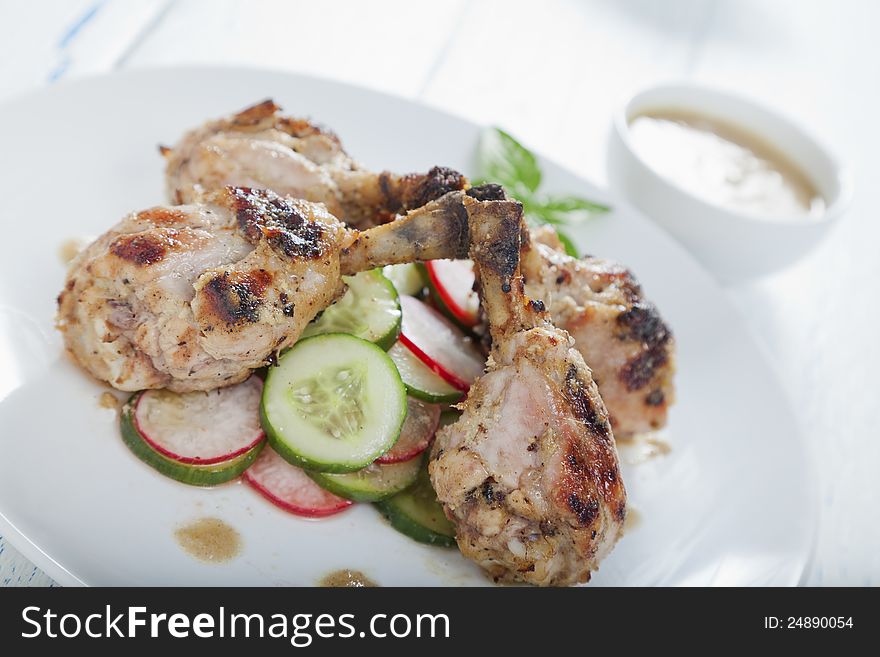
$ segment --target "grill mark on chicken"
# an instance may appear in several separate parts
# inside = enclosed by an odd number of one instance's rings
[[[279,292],[279,299],[282,305],[282,312],[285,316],[289,317],[293,317],[295,309],[295,304],[289,301],[288,295],[284,292]]]
[[[628,391],[633,392],[643,388],[653,381],[658,372],[668,363],[669,356],[665,341],[651,347],[626,363],[620,371],[619,377],[626,387]],[[659,406],[662,401],[661,402],[647,405]]]
[[[399,187],[401,191],[399,199],[389,198],[387,205],[389,209],[397,207],[397,212],[402,210],[420,207],[439,198],[448,192],[462,190],[466,183],[466,178],[458,172],[448,167],[434,166],[425,174],[409,174],[402,177],[399,183]],[[386,180],[383,189],[389,188],[388,183],[390,174],[384,173],[380,176]]]
[[[588,393],[588,386],[579,378],[577,368],[572,365],[567,371],[565,381],[564,394],[575,416],[584,422],[592,432],[606,440],[610,433],[610,426],[608,422],[598,411],[594,405]]]
[[[464,206],[459,203],[456,203],[450,208],[454,214],[455,220],[446,224],[443,228],[445,232],[444,238],[447,243],[453,245],[457,258],[459,253],[464,257],[467,253],[469,242],[468,214]]]
[[[487,183],[485,184],[468,189],[466,193],[469,197],[473,198],[479,201],[501,201],[506,199],[506,195],[502,186],[494,183]]]
[[[228,272],[218,275],[206,283],[204,288],[212,310],[218,319],[230,325],[245,322],[258,322],[260,315],[260,309],[264,302],[265,289],[272,283],[272,276],[264,270],[257,270],[251,273],[232,275]]]
[[[287,257],[300,257],[316,259],[321,257],[324,252],[322,241],[322,227],[317,222],[306,222],[292,230],[286,227],[277,229],[267,228],[267,241],[277,250],[281,250]]]
[[[118,257],[140,266],[148,266],[160,261],[164,258],[170,247],[174,246],[173,237],[169,235],[146,234],[140,235],[136,234],[118,237],[110,246],[110,251]]]
[[[645,404],[651,406],[660,406],[664,404],[665,400],[665,393],[661,390],[657,389],[649,393],[645,400]]]
[[[488,237],[484,246],[481,263],[482,267],[490,269],[499,275],[502,280],[502,290],[506,293],[511,290],[511,281],[519,266],[519,256],[520,246],[518,240],[502,239],[502,235],[519,234],[521,217],[515,213],[505,213],[498,217],[492,232]],[[502,208],[493,205],[493,211],[497,213],[503,212]]]
[[[619,314],[615,321],[623,330],[619,338],[643,342],[650,346],[664,344],[671,339],[671,332],[660,316],[655,306],[648,302],[642,301],[636,303],[629,309]]]
[[[669,359],[668,343],[672,340],[672,333],[660,316],[655,306],[648,302],[640,301],[616,317],[616,324],[624,330],[618,337],[623,340],[630,340],[642,343],[646,348],[642,353],[627,362],[620,372],[620,378],[631,393],[647,386],[655,379],[657,372],[667,364]],[[665,395],[662,390],[654,390],[644,399],[647,406],[661,406],[665,400]]]
[[[602,452],[588,449],[582,443],[569,443],[564,459],[565,479],[566,484],[561,490],[583,497],[586,493],[586,482],[593,482],[604,500],[609,502],[619,495],[620,476],[619,469],[616,459],[608,459]]]
[[[496,480],[492,477],[488,477],[483,483],[480,489],[480,492],[485,502],[491,506],[503,502],[505,499],[506,495],[503,490],[495,489]]]
[[[327,246],[320,223],[309,221],[302,212],[288,201],[268,190],[256,190],[244,187],[228,187],[227,191],[240,228],[244,234],[254,244],[263,236],[272,246],[289,257],[306,258],[319,258],[325,253]]]
[[[584,501],[576,493],[571,493],[567,499],[567,503],[572,512],[576,515],[579,523],[583,526],[589,526],[597,518],[599,510],[599,503],[595,500]]]

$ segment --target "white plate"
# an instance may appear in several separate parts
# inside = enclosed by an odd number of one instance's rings
[[[414,103],[341,84],[278,73],[251,70],[181,69],[127,73],[59,86],[0,107],[0,191],[5,249],[0,264],[0,533],[60,583],[99,585],[240,585],[311,584],[335,568],[358,568],[383,585],[485,584],[485,578],[456,551],[418,545],[393,530],[366,504],[325,521],[302,520],[277,510],[244,485],[232,484],[205,491],[162,478],[130,454],[118,436],[115,413],[98,405],[104,388],[83,374],[64,356],[60,337],[53,328],[55,300],[65,275],[58,248],[66,238],[99,234],[129,211],[163,203],[163,170],[156,144],[174,142],[186,128],[271,95],[290,113],[311,115],[337,131],[350,153],[375,170],[418,171],[439,163],[470,172],[478,126]],[[596,585],[789,585],[797,583],[810,554],[815,525],[813,476],[783,390],[720,288],[675,242],[620,200],[612,198],[552,163],[543,161],[546,188],[609,201],[615,212],[576,231],[576,238],[588,251],[620,259],[633,268],[672,326],[678,342],[677,400],[666,437],[673,449],[668,455],[623,468],[631,502],[640,519],[593,578]],[[219,516],[243,534],[244,547],[240,557],[219,566],[195,561],[176,545],[174,528],[203,516]]]

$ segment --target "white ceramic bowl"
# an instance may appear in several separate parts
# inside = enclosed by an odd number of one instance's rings
[[[677,84],[653,87],[634,96],[614,115],[607,158],[609,184],[679,240],[722,281],[729,282],[750,278],[782,268],[796,260],[817,244],[851,201],[852,187],[849,173],[830,152],[802,129],[773,111],[736,95],[695,85]],[[647,164],[638,154],[630,140],[629,123],[635,117],[648,111],[679,110],[701,114],[738,127],[770,144],[794,163],[807,175],[825,201],[825,210],[819,217],[756,217],[711,203],[695,195]]]

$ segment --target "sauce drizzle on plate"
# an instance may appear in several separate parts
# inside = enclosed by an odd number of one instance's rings
[[[220,563],[232,560],[240,553],[242,545],[241,537],[237,530],[218,518],[205,517],[183,526],[174,531],[174,535],[181,548],[190,555],[201,561],[216,563]]]
[[[340,569],[327,574],[317,584],[322,587],[376,587],[380,586],[360,571],[347,569]]]

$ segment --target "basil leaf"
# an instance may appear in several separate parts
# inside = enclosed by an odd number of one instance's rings
[[[541,182],[541,172],[534,155],[511,136],[499,128],[490,128],[482,132],[478,154],[478,165],[483,178],[507,187],[512,194],[517,197],[529,195],[537,190]]]
[[[524,211],[527,221],[534,225],[550,224],[553,225],[561,225],[566,223],[565,218],[561,216],[545,212],[542,205],[531,203],[527,201],[522,201]]]
[[[529,226],[536,227],[545,224],[551,224],[553,229],[564,249],[565,253],[576,258],[580,258],[578,250],[572,238],[561,230],[558,223],[548,222],[533,214],[526,214],[526,221]]]
[[[557,235],[565,250],[566,254],[575,258],[580,258],[577,247],[572,239],[565,233],[557,229]]]
[[[478,152],[479,179],[473,181],[475,185],[491,182],[502,184],[511,196],[521,201],[527,221],[532,225],[550,224],[555,226],[564,225],[570,222],[581,221],[609,211],[608,206],[574,196],[547,196],[537,193],[542,177],[541,170],[534,155],[509,134],[498,128],[488,128],[482,132]],[[568,253],[577,256],[573,242],[563,234],[562,239]]]
[[[582,221],[611,210],[608,206],[574,196],[567,196],[555,197],[551,196],[539,202],[541,215],[550,223],[563,223],[567,221]]]

